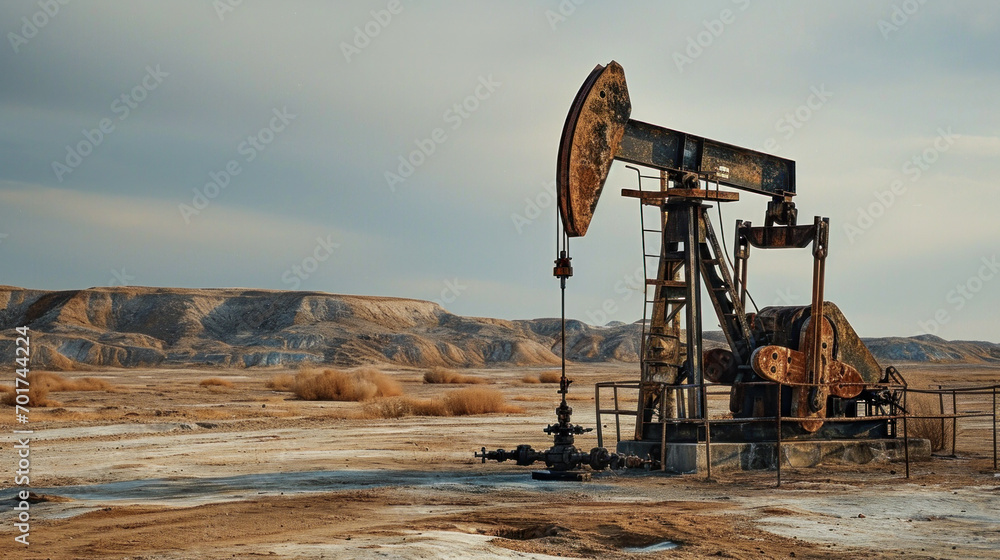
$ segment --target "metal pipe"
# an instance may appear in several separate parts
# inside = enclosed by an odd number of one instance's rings
[[[692,383],[696,385],[703,385],[702,357],[701,292],[700,218],[701,214],[698,210],[699,203],[685,202],[686,209],[685,268],[687,284],[686,324],[687,330],[687,361]],[[702,418],[705,411],[696,394],[689,406],[692,418]]]
[[[781,486],[782,441],[782,426],[781,422],[782,412],[782,386],[779,384],[775,384],[777,392],[776,432],[776,449],[777,481],[776,488]]]
[[[613,392],[614,406],[617,412],[620,408],[619,401],[618,388],[617,386],[613,386]],[[616,442],[620,442],[621,440],[620,416],[616,413],[616,435],[617,439]],[[601,444],[599,447],[603,447]]]
[[[702,390],[703,391],[702,398],[705,403],[704,426],[705,430],[706,452],[707,480],[712,480],[712,466],[711,443],[710,424],[709,415],[707,407],[707,397],[704,393],[704,379],[701,385],[703,385]]]
[[[595,399],[596,421],[596,427],[598,447],[604,447],[603,442],[602,420],[601,416],[600,395],[600,385],[595,385]]]
[[[952,421],[952,451],[951,456],[956,457],[957,424],[957,393],[954,391],[952,391],[952,412],[956,416]]]
[[[907,406],[907,391],[903,390],[903,406],[904,412],[902,416],[903,426],[903,441],[904,447],[905,469],[905,478],[910,479],[910,472],[909,449],[908,440],[907,417],[909,414]]]
[[[943,450],[944,444],[945,425],[944,410],[944,403],[943,392],[938,392],[939,400],[939,412],[942,416],[940,422],[942,442],[941,444]],[[943,385],[938,385],[939,391],[943,389]]]
[[[660,461],[661,471],[665,473],[666,469],[665,459],[666,457],[666,442],[665,399],[666,395],[665,386],[661,384],[659,387],[660,414],[659,413],[661,432]]]

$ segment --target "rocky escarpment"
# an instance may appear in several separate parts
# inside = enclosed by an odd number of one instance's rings
[[[30,327],[34,367],[68,369],[92,366],[128,367],[210,365],[235,367],[284,366],[310,362],[343,365],[382,362],[419,366],[547,365],[559,363],[558,320],[514,321],[456,316],[431,302],[396,298],[338,295],[323,293],[233,289],[180,289],[133,287],[98,288],[56,292],[4,287],[0,288],[0,352],[12,356],[17,326]],[[598,328],[574,321],[567,336],[568,357],[572,360],[636,360],[639,325]]]
[[[17,326],[31,328],[32,364],[35,368],[68,369],[96,367],[215,366],[233,367],[288,366],[305,363],[325,363],[346,366],[377,362],[424,367],[441,366],[466,367],[497,365],[542,366],[560,362],[560,321],[553,318],[514,321],[460,316],[448,312],[435,303],[411,299],[243,289],[184,289],[133,287],[96,288],[68,291],[47,291],[0,286],[0,353],[13,357]],[[951,342],[928,335],[918,337],[864,339],[882,365],[906,361],[1000,363],[1000,345],[982,342]],[[600,328],[571,319],[567,324],[567,358],[573,361],[638,361],[641,325],[616,322]],[[726,346],[720,332],[705,332],[707,347]]]

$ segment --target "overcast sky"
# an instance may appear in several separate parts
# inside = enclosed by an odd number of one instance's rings
[[[997,172],[1000,153],[1000,7],[997,3],[900,0],[813,2],[742,0],[683,2],[515,2],[180,0],[156,2],[36,0],[0,4],[0,223],[0,283],[48,290],[120,285],[294,289],[439,300],[450,311],[465,315],[529,318],[558,315],[558,282],[551,277],[555,232],[553,182],[559,137],[571,99],[594,65],[617,60],[627,72],[633,118],[796,159],[800,222],[827,215],[832,225],[826,292],[864,336],[935,334],[946,338],[1000,341]],[[570,245],[576,274],[568,283],[568,315],[592,323],[635,320],[642,315],[640,294],[629,287],[641,260],[637,202],[619,197],[620,188],[635,188],[635,175],[616,163],[588,234]],[[750,289],[759,306],[809,303],[811,259],[808,250],[751,252]],[[724,207],[722,234],[730,245],[736,218],[762,223],[767,198],[744,193],[741,202]]]

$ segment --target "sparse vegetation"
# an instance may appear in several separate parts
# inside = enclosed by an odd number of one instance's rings
[[[561,379],[561,372],[557,370],[550,370],[542,372],[539,376],[540,383],[559,383]]]
[[[403,392],[400,384],[374,367],[363,367],[352,371],[329,369],[304,369],[295,376],[293,391],[300,398],[304,400],[367,401],[379,397],[400,396]]]
[[[537,375],[527,374],[521,378],[522,383],[532,384],[541,383],[559,383],[561,378],[561,370],[547,370]]]
[[[77,379],[68,379],[56,374],[48,372],[33,372],[28,375],[29,389],[28,394],[30,406],[39,407],[56,407],[61,406],[59,402],[47,399],[50,392],[80,391],[109,391],[114,388],[106,381],[100,379],[89,377]],[[9,391],[4,388],[1,402],[12,407],[16,404],[15,400],[16,394],[12,387]]]
[[[483,384],[488,383],[487,379],[481,377],[462,374],[453,370],[441,367],[434,367],[424,374],[424,382],[434,384]]]
[[[494,413],[501,412],[520,412],[524,410],[519,407],[507,404],[503,395],[500,391],[494,389],[478,388],[465,388],[448,393],[444,398],[445,405],[451,414],[456,416]]]
[[[952,443],[952,434],[951,423],[955,421],[949,419],[943,420],[936,418],[909,418],[907,424],[908,437],[929,439],[932,451],[950,450]],[[908,400],[909,414],[916,416],[940,414],[940,405],[928,395],[916,395]]]
[[[524,408],[508,404],[500,390],[470,387],[451,391],[442,398],[418,399],[410,397],[402,397],[378,400],[365,406],[364,415],[370,418],[397,418],[407,416],[455,416],[497,413],[522,413]]]
[[[216,377],[203,379],[199,384],[199,386],[207,388],[214,387],[230,389],[235,388],[235,384],[228,380]]]
[[[406,416],[450,416],[442,399],[418,399],[411,397],[396,397],[394,398],[382,399],[366,404],[362,415],[367,418],[398,418]]]
[[[289,374],[279,374],[274,376],[265,383],[265,387],[277,391],[294,391],[295,377]]]

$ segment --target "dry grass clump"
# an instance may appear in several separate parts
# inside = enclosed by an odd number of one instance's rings
[[[293,391],[295,384],[295,377],[289,374],[279,374],[274,376],[265,383],[265,387],[277,391]]]
[[[30,406],[41,407],[54,407],[61,406],[60,403],[47,398],[50,392],[73,391],[109,391],[113,389],[111,384],[103,380],[89,377],[77,379],[68,379],[56,374],[47,372],[33,372],[28,374],[27,378],[29,385],[28,397]],[[9,391],[4,388],[0,402],[13,407],[16,403],[16,393],[11,387]]]
[[[523,408],[508,404],[500,390],[470,387],[449,392],[443,398],[421,399],[406,397],[379,400],[365,406],[364,415],[370,418],[398,418],[406,416],[455,416],[497,413],[523,413]]]
[[[488,382],[487,379],[481,377],[462,374],[456,371],[450,369],[439,367],[435,367],[424,373],[424,383],[441,384],[484,384]]]
[[[50,392],[71,391],[107,391],[112,389],[111,384],[104,380],[95,378],[88,377],[77,379],[68,379],[56,374],[47,372],[35,372],[28,375],[29,382],[32,387],[39,386],[45,386]]]
[[[296,375],[293,390],[298,397],[305,400],[366,401],[379,397],[397,396],[403,393],[401,385],[374,367],[364,367],[351,371],[328,369],[304,369]]]
[[[408,416],[450,416],[442,399],[418,399],[411,397],[395,397],[387,399],[382,399],[366,404],[362,415],[366,418],[398,418]]]
[[[933,452],[951,448],[952,442],[952,429],[951,424],[954,420],[948,419],[942,420],[938,418],[908,418],[907,423],[908,437],[923,438],[929,440]],[[918,395],[908,399],[909,414],[916,416],[941,414],[940,404],[929,395]]]
[[[523,408],[507,404],[502,393],[496,389],[476,388],[471,387],[449,392],[444,398],[445,406],[454,416],[510,412],[522,412]]]
[[[557,370],[548,370],[550,371],[545,371],[539,374],[539,379],[540,383],[559,383],[561,379],[561,371]]]
[[[521,378],[522,383],[530,384],[543,383],[559,383],[561,379],[561,370],[548,370],[537,375],[527,374]]]
[[[208,388],[213,387],[225,388],[230,389],[235,388],[235,384],[228,380],[216,377],[203,379],[199,384],[199,386]]]

